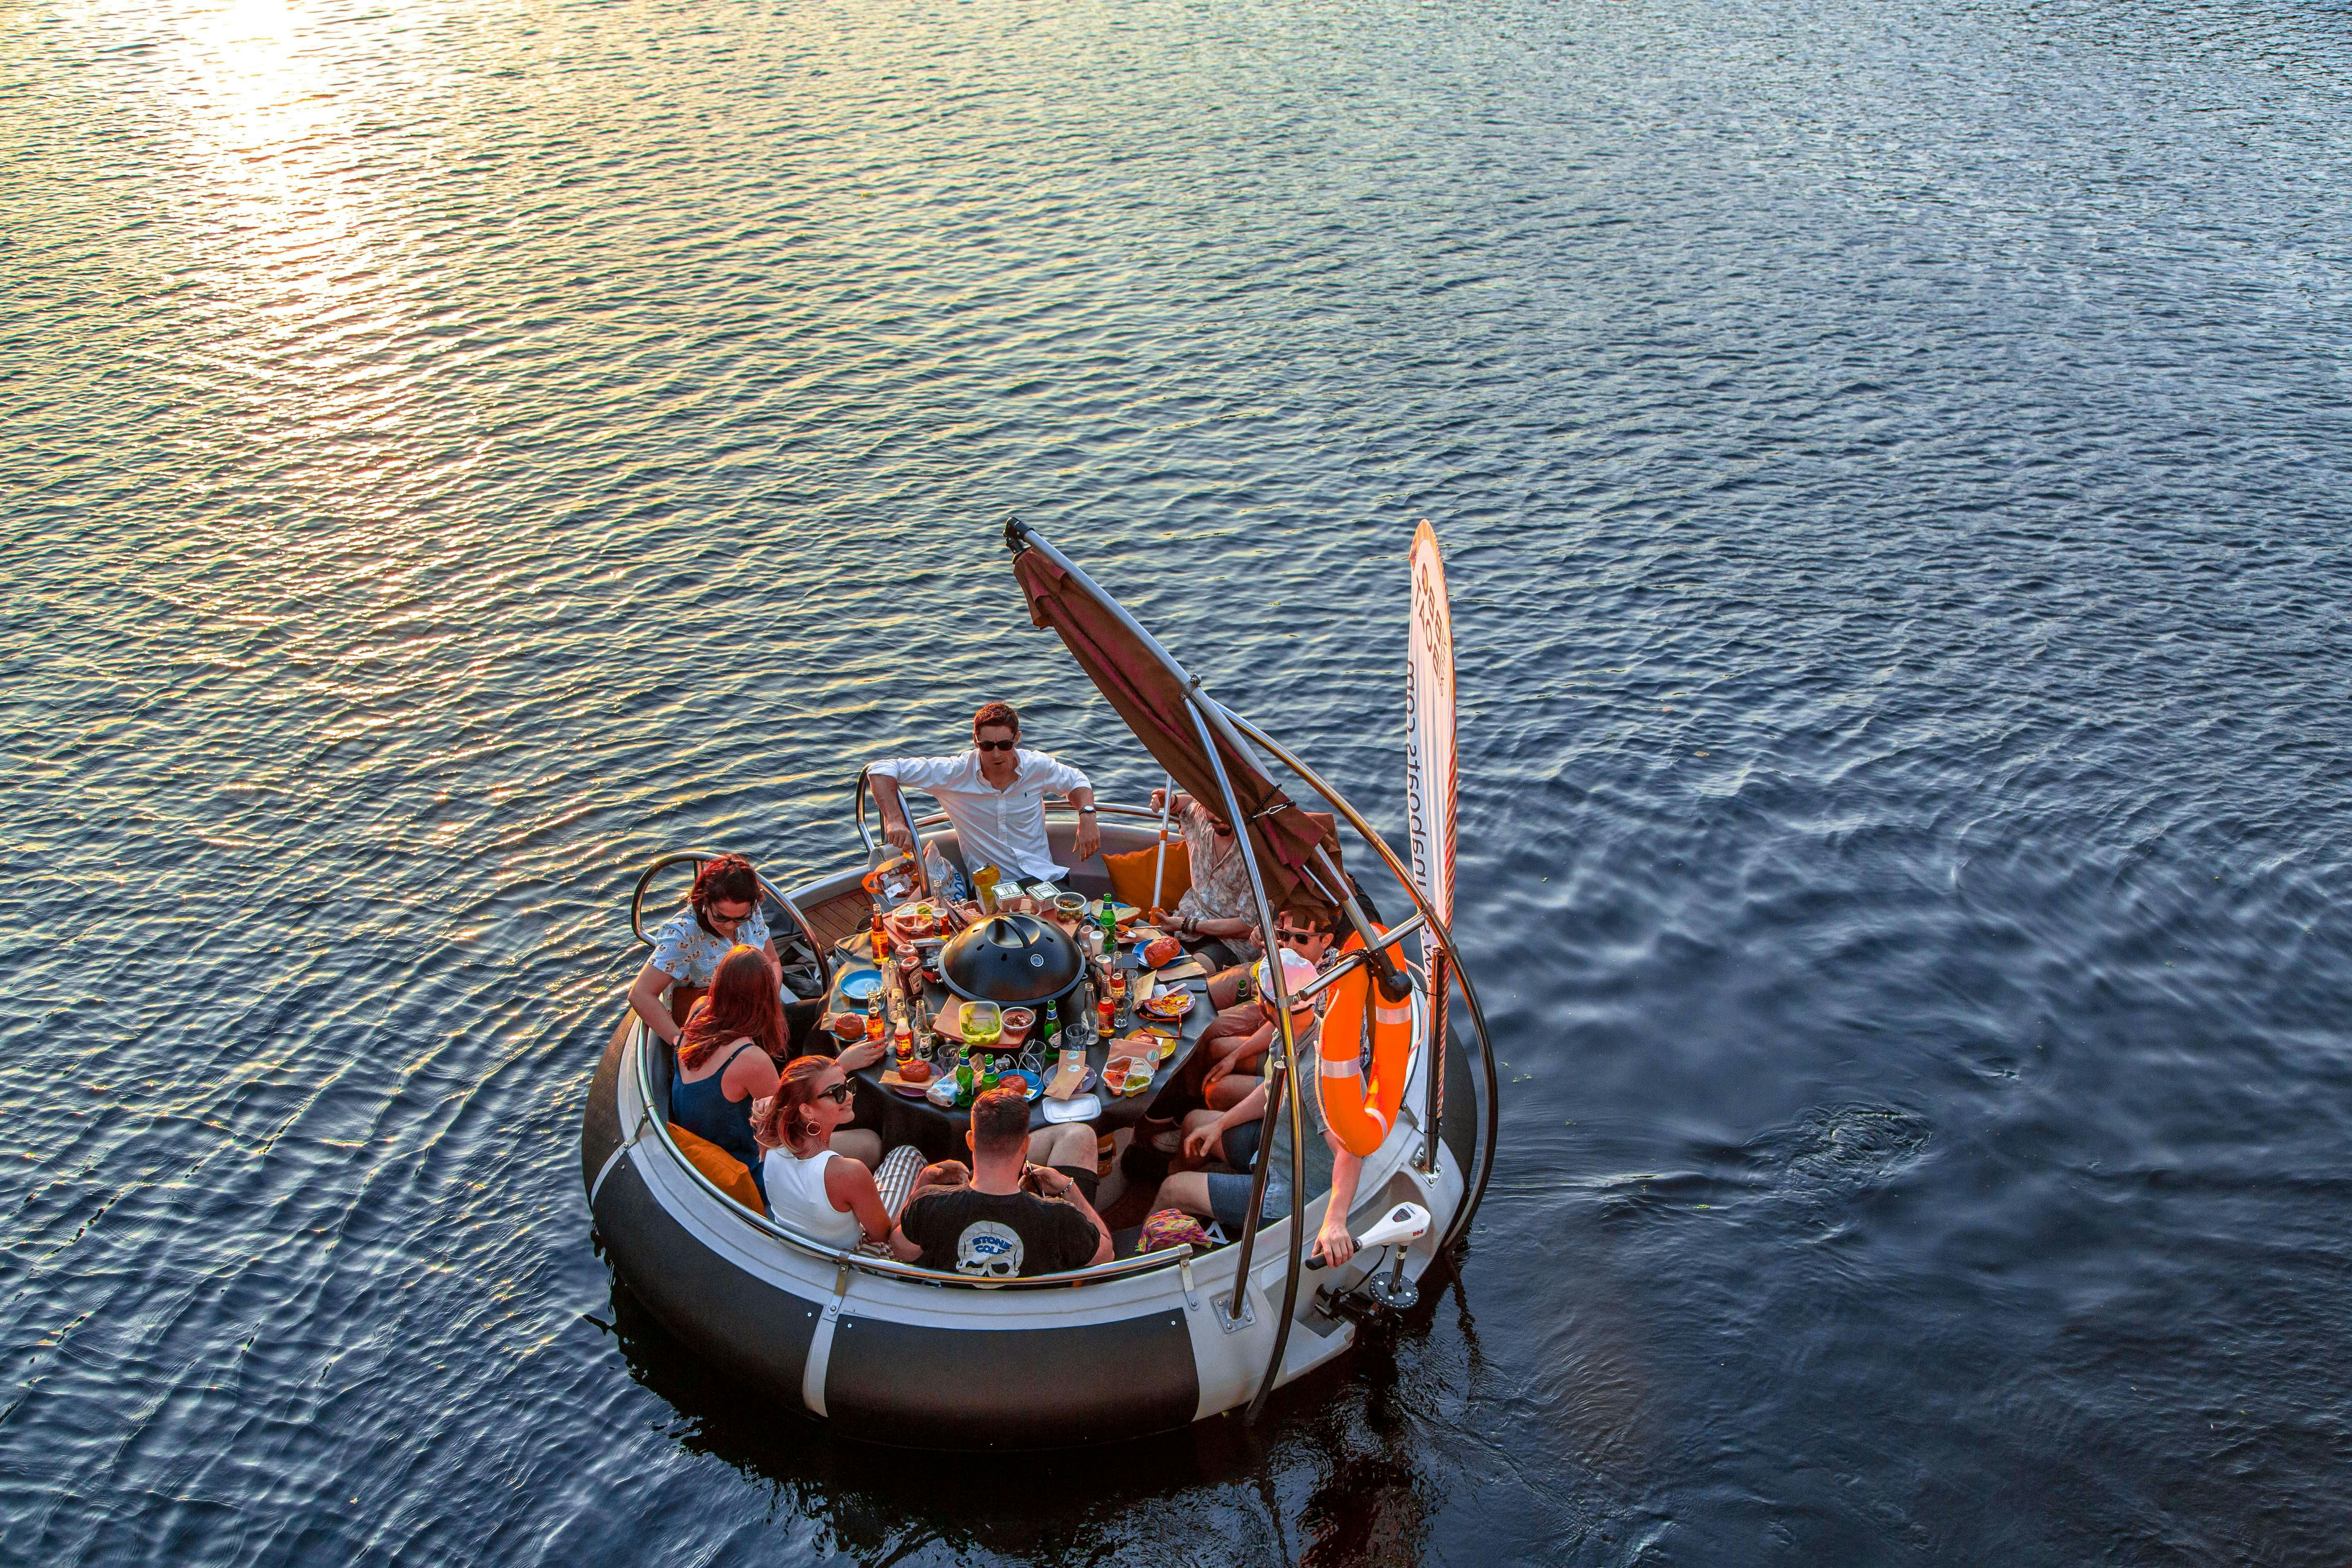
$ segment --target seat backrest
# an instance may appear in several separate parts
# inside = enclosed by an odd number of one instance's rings
[[[668,1124],[671,1136],[690,1163],[737,1203],[755,1214],[765,1215],[764,1206],[749,1171],[742,1162],[715,1144],[673,1122]]]
[[[1151,908],[1156,862],[1160,851],[1149,847],[1141,850],[1102,857],[1116,900],[1142,910]],[[1179,837],[1167,843],[1165,866],[1160,879],[1159,908],[1172,910],[1192,884],[1188,846]]]

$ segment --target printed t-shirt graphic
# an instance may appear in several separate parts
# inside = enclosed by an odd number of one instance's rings
[[[1008,1226],[991,1221],[977,1221],[967,1225],[957,1240],[957,1269],[963,1274],[1006,1279],[1019,1275],[1025,1250],[1018,1234]]]
[[[918,1262],[923,1268],[979,1277],[1002,1278],[1056,1272],[1084,1266],[1093,1258],[1100,1240],[1092,1224],[1072,1204],[1044,1199],[1028,1193],[988,1194],[969,1186],[927,1192],[909,1203],[899,1220],[906,1237],[924,1249]]]

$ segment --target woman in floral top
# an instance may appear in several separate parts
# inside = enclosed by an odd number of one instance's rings
[[[1179,792],[1171,809],[1180,823],[1189,856],[1192,884],[1171,914],[1174,931],[1215,971],[1244,965],[1262,951],[1255,900],[1242,848],[1231,828],[1186,794]],[[1161,809],[1165,790],[1154,790],[1151,803],[1154,810]]]

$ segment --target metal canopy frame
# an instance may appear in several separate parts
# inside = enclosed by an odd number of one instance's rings
[[[1034,528],[1014,516],[1003,525],[1008,549],[1036,549],[1118,620],[1179,681],[1236,833],[1263,931],[1275,930],[1273,913],[1243,811],[1215,740],[1220,734],[1243,756],[1252,755],[1252,741],[1276,758],[1339,813],[1382,858],[1419,912],[1425,938],[1440,960],[1454,953],[1453,935],[1400,858],[1363,816],[1327,781],[1257,727],[1218,702],[1126,608]],[[1287,990],[1279,963],[1265,964],[1283,1047],[1272,1071],[1229,1315],[1235,1321],[1244,1314],[1251,1264],[1269,1176],[1275,1117],[1286,1109],[1289,1119],[1292,1201],[1284,1297],[1266,1369],[1245,1418],[1255,1422],[1278,1378],[1295,1313],[1303,1253],[1303,1220],[1306,1203],[1301,1089]],[[1491,1173],[1498,1120],[1498,1089],[1491,1038],[1467,969],[1458,962],[1431,967],[1440,984],[1448,970],[1461,984],[1480,1046],[1484,1116],[1475,1179],[1436,1250],[1443,1252],[1463,1233],[1482,1200]],[[1432,1033],[1427,1114],[1423,1117],[1424,1170],[1435,1171],[1446,1041]],[[1330,889],[1353,921],[1360,914],[1344,885]],[[1360,931],[1369,948],[1381,939],[1373,931]]]

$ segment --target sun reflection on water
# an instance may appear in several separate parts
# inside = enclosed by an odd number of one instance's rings
[[[208,437],[218,472],[266,477],[271,496],[291,515],[374,524],[394,534],[404,492],[399,468],[431,439],[446,463],[448,432],[469,423],[436,387],[425,365],[435,346],[426,329],[434,278],[404,192],[425,142],[406,129],[445,73],[430,43],[441,16],[432,5],[364,9],[281,0],[154,6],[146,0],[96,0],[71,15],[79,25],[139,42],[112,85],[125,110],[153,135],[159,153],[155,196],[179,300],[198,302],[196,318],[173,322],[201,338],[200,374],[228,384],[236,417]],[[170,345],[170,374],[191,374],[186,336]]]

